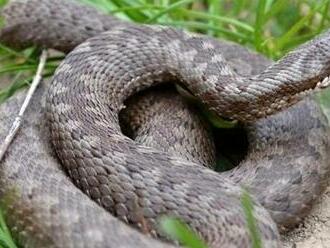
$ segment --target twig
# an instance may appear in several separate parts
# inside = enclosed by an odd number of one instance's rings
[[[43,50],[41,55],[40,58],[38,68],[28,92],[19,112],[17,117],[15,119],[10,130],[3,143],[1,144],[0,149],[0,160],[1,162],[4,156],[4,155],[16,134],[21,124],[23,117],[25,111],[28,106],[33,95],[36,89],[42,78],[42,74],[47,58],[47,51]]]

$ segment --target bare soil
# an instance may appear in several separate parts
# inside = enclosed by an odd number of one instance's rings
[[[330,185],[328,187],[320,199],[316,203],[311,213],[304,221],[300,226],[293,230],[283,237],[284,243],[284,248],[330,248]]]

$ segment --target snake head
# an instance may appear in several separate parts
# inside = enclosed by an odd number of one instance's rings
[[[219,98],[211,108],[219,115],[231,119],[235,119],[244,122],[252,122],[256,120],[278,112],[287,108],[307,96],[316,91],[329,87],[330,83],[330,30],[311,41],[297,48],[269,67],[262,73],[251,78],[235,77],[228,77],[225,81],[225,83],[219,84],[218,89],[220,93]],[[212,103],[207,104],[212,105]]]

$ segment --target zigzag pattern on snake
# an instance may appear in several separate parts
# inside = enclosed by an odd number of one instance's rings
[[[208,148],[201,152],[193,152],[185,158],[146,146],[156,144],[149,138],[141,138],[142,145],[123,135],[118,120],[118,113],[124,108],[125,100],[137,92],[156,84],[174,82],[183,85],[196,97],[219,115],[249,123],[282,110],[302,99],[308,90],[327,86],[330,67],[329,31],[290,53],[282,59],[255,76],[242,76],[235,73],[225,60],[223,51],[224,45],[217,40],[171,28],[125,23],[69,1],[12,1],[5,12],[7,23],[0,36],[2,41],[14,45],[35,44],[54,48],[67,52],[80,43],[66,58],[55,72],[46,101],[46,111],[52,144],[65,169],[77,186],[100,205],[121,219],[153,234],[159,234],[157,218],[163,214],[178,216],[201,235],[211,247],[250,247],[251,243],[241,202],[242,186],[246,187],[260,203],[255,201],[254,212],[264,247],[280,247],[279,236],[276,226],[292,226],[308,212],[314,199],[320,194],[329,171],[328,159],[325,150],[329,148],[329,134],[324,119],[312,101],[308,101],[287,112],[247,125],[250,139],[249,155],[234,171],[219,174],[199,165],[211,163],[212,159],[201,157]],[[56,204],[44,212],[59,215],[61,211]],[[145,240],[134,233],[132,239],[147,244],[153,241]],[[47,192],[54,194],[59,190],[49,182]],[[20,228],[29,232],[27,223],[23,223]],[[47,242],[52,242],[52,233],[47,233]],[[100,244],[106,239],[99,233],[99,240]],[[3,184],[8,184],[8,179],[2,178]],[[36,238],[36,243],[43,241],[42,237]],[[130,241],[121,239],[123,246]],[[81,228],[81,222],[80,216],[77,227]],[[159,122],[163,122],[165,117],[161,115]],[[73,219],[69,226],[75,227]],[[72,228],[68,235],[74,235]],[[199,146],[205,147],[204,140]],[[209,131],[203,131],[207,137]],[[69,245],[75,246],[72,240]],[[77,204],[67,199],[73,205]]]

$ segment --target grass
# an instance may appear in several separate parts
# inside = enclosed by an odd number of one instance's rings
[[[324,30],[330,27],[330,0],[237,0],[233,1],[227,0],[178,0],[78,0],[122,19],[142,23],[170,25],[228,40],[234,41],[261,53],[272,59],[277,59],[290,50],[313,37]],[[5,46],[0,44],[0,103],[3,102],[20,89],[29,85],[37,67],[40,50],[36,48],[29,48],[23,51],[15,51]],[[12,247],[13,242],[4,225],[4,221],[0,217],[0,247]],[[63,56],[49,58],[44,74],[45,78],[51,75]],[[251,236],[258,235],[252,231],[256,229],[251,218],[252,209],[248,201],[243,199],[242,203],[244,207],[251,232]],[[196,237],[188,231],[186,232],[181,224],[169,221],[165,226],[171,227],[170,229],[186,234],[182,235],[195,241]],[[323,105],[330,106],[330,99],[328,94],[322,96],[321,101]],[[189,247],[204,247],[202,242],[196,241],[197,246],[192,245]],[[0,7],[5,5],[8,0],[0,0]],[[10,81],[5,86],[1,85],[1,81]],[[255,240],[255,248],[260,248],[259,243]]]
[[[0,247],[3,248],[16,248],[18,247],[15,242],[11,235],[11,234],[7,226],[4,217],[3,212],[0,208]]]
[[[192,231],[187,225],[178,219],[169,217],[163,217],[160,222],[161,228],[164,232],[169,238],[178,242],[184,246],[186,247],[193,248],[207,248],[207,246],[204,241],[200,239],[197,234]]]

